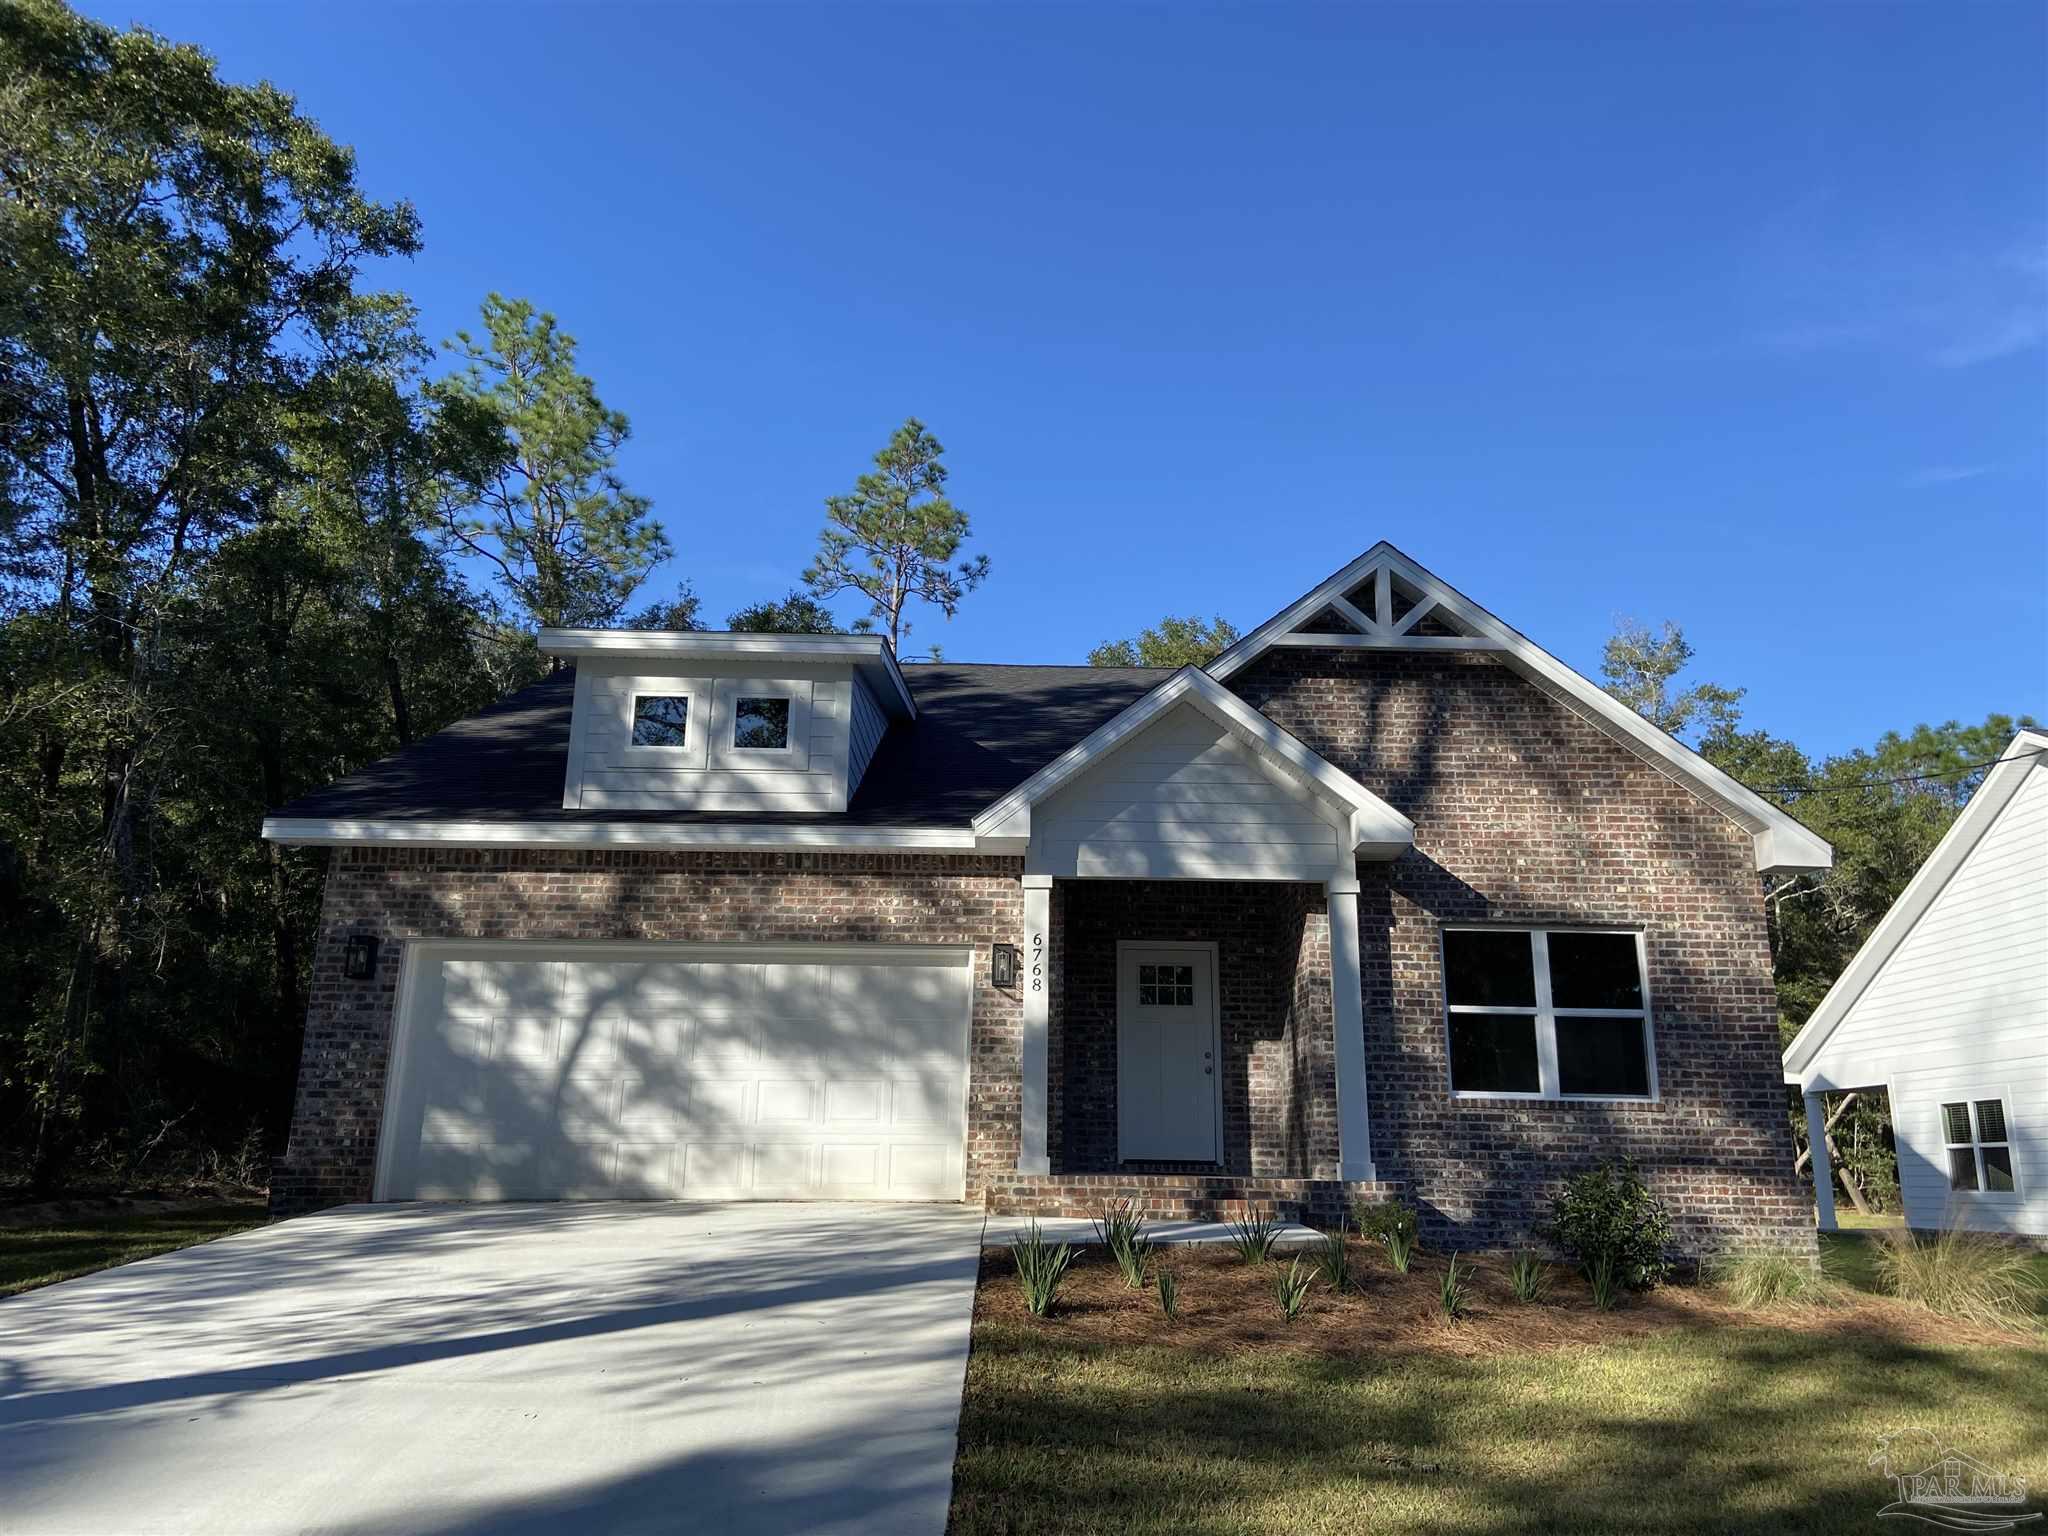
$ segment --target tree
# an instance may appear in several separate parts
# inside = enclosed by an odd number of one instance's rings
[[[1674,679],[1691,661],[1695,653],[1678,626],[1667,620],[1656,634],[1634,619],[1621,619],[1606,644],[1601,669],[1607,691],[1663,731],[1682,739],[1693,729],[1715,730],[1733,727],[1740,717],[1740,701],[1747,690],[1731,689],[1701,681],[1674,695],[1671,690]]]
[[[461,548],[487,562],[511,605],[536,627],[601,626],[614,621],[652,568],[670,555],[670,547],[645,498],[627,491],[617,471],[617,452],[630,434],[626,416],[603,405],[591,379],[575,370],[576,341],[528,301],[491,293],[482,306],[483,338],[464,332],[448,345],[459,347],[468,365],[432,388],[460,469],[462,492],[448,507],[443,525]]]
[[[700,632],[707,628],[700,618],[701,600],[689,581],[680,582],[672,599],[647,605],[626,620],[627,628],[645,631]]]
[[[818,556],[802,576],[814,596],[825,600],[851,589],[870,599],[871,610],[853,626],[863,632],[879,627],[896,649],[910,629],[903,613],[913,598],[937,606],[950,620],[964,596],[985,581],[990,566],[986,554],[949,565],[971,532],[969,517],[943,494],[947,474],[941,445],[915,417],[908,419],[875,458],[875,471],[860,476],[851,494],[827,498],[828,524],[821,532]]]
[[[800,589],[795,589],[780,601],[762,601],[740,608],[727,616],[727,628],[731,631],[796,634],[831,634],[844,632],[843,627],[829,609]]]
[[[1204,667],[1240,638],[1237,629],[1219,615],[1206,623],[1194,616],[1178,617],[1168,615],[1156,626],[1142,630],[1137,638],[1106,642],[1089,651],[1088,664],[1097,667]]]
[[[185,659],[172,624],[216,550],[266,516],[289,479],[289,419],[319,381],[360,354],[384,307],[354,287],[364,261],[417,249],[417,222],[409,205],[372,203],[356,188],[354,159],[273,87],[229,85],[202,51],[89,21],[52,0],[0,4],[0,533],[6,539],[5,691],[0,718],[0,846],[11,869],[0,965],[13,1003],[0,1027],[0,1091],[35,1125],[34,1167],[47,1177],[66,1128],[113,1095],[150,1088],[152,1039],[176,947],[194,943],[190,828],[172,804],[223,701],[182,690]]]

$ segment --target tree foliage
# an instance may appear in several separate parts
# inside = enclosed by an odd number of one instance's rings
[[[1698,731],[1730,728],[1740,719],[1740,702],[1746,690],[1727,688],[1704,680],[1674,692],[1674,679],[1690,664],[1695,652],[1677,625],[1667,620],[1656,633],[1634,619],[1623,619],[1605,645],[1601,669],[1607,691],[1663,731],[1682,739]]]
[[[1241,638],[1235,627],[1219,616],[1206,622],[1195,616],[1179,617],[1168,615],[1155,626],[1145,629],[1135,638],[1104,642],[1088,652],[1088,664],[1097,667],[1203,667]]]
[[[962,600],[988,577],[989,560],[985,554],[951,564],[972,530],[968,516],[945,496],[946,469],[941,445],[917,418],[909,418],[874,459],[875,469],[859,477],[852,493],[829,498],[817,556],[802,576],[816,598],[827,599],[849,590],[869,599],[870,612],[854,625],[861,632],[879,628],[897,650],[911,627],[903,615],[911,600],[930,603],[951,619]]]
[[[732,631],[795,634],[830,634],[843,632],[844,628],[829,609],[801,589],[792,591],[779,601],[763,601],[746,606],[727,615],[727,628]]]

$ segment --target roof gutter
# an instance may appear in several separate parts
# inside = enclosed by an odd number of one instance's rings
[[[665,824],[661,823],[380,820],[269,817],[262,824],[262,836],[269,841],[292,846],[370,846],[492,849],[743,850],[889,850],[924,853],[964,853],[978,851],[978,840],[970,827],[836,827],[754,824]]]

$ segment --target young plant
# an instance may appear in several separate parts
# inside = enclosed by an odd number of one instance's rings
[[[1646,1290],[1658,1284],[1669,1271],[1670,1223],[1662,1203],[1650,1191],[1631,1160],[1604,1164],[1571,1178],[1555,1198],[1548,1234],[1588,1271],[1601,1258],[1607,1259],[1615,1283],[1631,1290]]]
[[[1231,1224],[1231,1243],[1241,1259],[1250,1264],[1262,1264],[1268,1259],[1278,1235],[1276,1223],[1270,1214],[1261,1212],[1252,1214]]]
[[[1550,1286],[1549,1268],[1534,1251],[1522,1250],[1513,1255],[1508,1268],[1508,1277],[1512,1293],[1517,1300],[1526,1303],[1537,1303],[1546,1299]]]
[[[1162,1313],[1170,1320],[1178,1317],[1179,1279],[1177,1269],[1163,1265],[1157,1272],[1156,1287]]]
[[[1763,1308],[1786,1302],[1811,1302],[1828,1300],[1833,1286],[1823,1267],[1780,1249],[1758,1249],[1722,1258],[1707,1267],[1708,1279],[1738,1305],[1750,1308]]]
[[[1092,1222],[1098,1237],[1108,1248],[1128,1287],[1142,1289],[1153,1255],[1153,1245],[1144,1237],[1145,1223],[1132,1200],[1126,1199],[1107,1201],[1101,1217]]]
[[[1353,1205],[1352,1220],[1360,1235],[1369,1241],[1385,1244],[1395,1235],[1406,1236],[1412,1250],[1418,1231],[1417,1213],[1413,1208],[1398,1200],[1370,1202],[1361,1200]]]
[[[1461,1273],[1459,1256],[1453,1254],[1446,1270],[1440,1278],[1440,1304],[1445,1317],[1453,1322],[1469,1314],[1470,1305],[1469,1266]]]
[[[1876,1247],[1876,1268],[1881,1285],[1901,1300],[1953,1318],[1995,1326],[2030,1323],[2041,1293],[2040,1282],[2034,1279],[2029,1254],[2019,1246],[1989,1234],[1969,1232],[1951,1223],[1929,1239],[1902,1230],[1885,1234],[1887,1240]]]
[[[1623,1288],[1618,1257],[1611,1253],[1602,1253],[1585,1265],[1585,1273],[1591,1289],[1593,1303],[1598,1311],[1612,1311],[1619,1302]]]
[[[1409,1272],[1411,1258],[1417,1242],[1412,1233],[1390,1230],[1383,1239],[1389,1261],[1397,1273],[1405,1274]]]
[[[1310,1287],[1315,1277],[1314,1267],[1306,1266],[1299,1257],[1293,1259],[1285,1270],[1275,1270],[1275,1295],[1284,1317],[1290,1323],[1297,1319],[1304,1308]]]
[[[1042,1232],[1034,1219],[1025,1234],[1016,1235],[1012,1244],[1012,1255],[1019,1284],[1032,1315],[1043,1318],[1050,1314],[1056,1302],[1059,1289],[1072,1263],[1072,1247],[1064,1243],[1054,1245]]]
[[[1335,1294],[1341,1295],[1354,1286],[1348,1243],[1348,1224],[1342,1223],[1335,1234],[1325,1234],[1313,1251],[1314,1264],[1321,1277]]]

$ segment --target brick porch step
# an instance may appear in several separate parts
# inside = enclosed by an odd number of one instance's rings
[[[1148,1219],[1228,1221],[1259,1213],[1289,1220],[1335,1224],[1355,1198],[1391,1198],[1399,1191],[1396,1184],[1218,1175],[1110,1173],[1102,1174],[1012,1175],[989,1181],[984,1190],[986,1209],[994,1216],[1096,1217],[1108,1201],[1127,1199]]]

